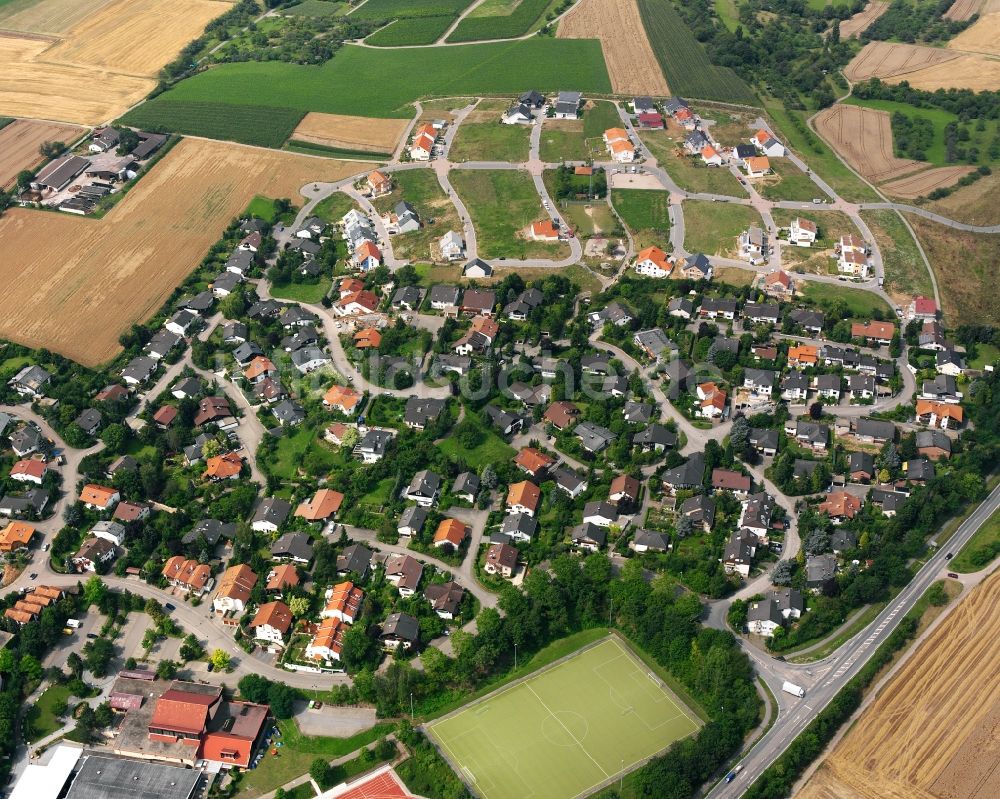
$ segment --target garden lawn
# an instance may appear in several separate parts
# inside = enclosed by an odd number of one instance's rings
[[[682,189],[693,192],[700,192],[745,197],[748,193],[727,168],[706,166],[697,155],[690,155],[683,147],[682,143],[673,139],[666,131],[644,130],[639,134],[643,143],[657,160],[659,166],[665,170]]]
[[[515,456],[515,450],[491,430],[484,426],[470,414],[467,413],[461,425],[474,424],[478,429],[480,437],[479,443],[472,449],[466,448],[455,435],[450,435],[439,443],[438,447],[443,454],[449,458],[462,461],[470,468],[478,472],[483,467],[488,464],[505,463]]]
[[[737,238],[741,232],[752,225],[764,226],[760,216],[754,209],[748,206],[717,202],[685,201],[682,206],[685,228],[684,248],[693,253],[701,252],[710,255],[723,255],[735,253]]]
[[[636,249],[641,249],[647,246],[657,246],[665,250],[669,249],[669,233],[670,229],[669,208],[669,193],[664,190],[616,189],[611,192],[612,205],[632,234]]]
[[[768,177],[757,183],[757,187],[760,194],[767,199],[777,201],[798,201],[807,202],[817,197],[825,196],[809,175],[803,172],[787,158],[771,158],[770,162],[774,175]]]
[[[337,455],[319,440],[320,431],[301,425],[292,435],[286,435],[278,439],[274,455],[270,456],[270,471],[279,478],[289,480],[295,477],[304,459],[308,458],[317,460],[321,463],[332,463]]]
[[[518,799],[532,794],[532,786],[544,784],[548,799],[568,799],[588,793],[599,785],[697,731],[701,723],[617,637],[611,637],[519,682],[504,688],[456,713],[428,725],[428,733],[487,799]]]
[[[510,104],[506,101],[486,101],[480,103],[476,110],[462,122],[449,153],[450,162],[481,161],[523,162],[528,160],[532,125],[507,125],[500,122],[500,117],[504,109]]]
[[[71,695],[69,689],[63,684],[57,683],[51,685],[41,694],[36,702],[27,711],[27,732],[28,740],[33,743],[59,730],[63,725],[62,720],[54,714],[54,709],[57,704],[69,701]]]
[[[486,258],[539,258],[558,259],[566,256],[568,249],[563,243],[549,243],[530,241],[523,237],[522,231],[534,222],[548,217],[542,207],[540,198],[528,173],[514,170],[451,170],[450,181],[468,209],[476,230],[480,256]]]
[[[349,211],[355,207],[353,200],[347,195],[339,191],[333,193],[329,196],[318,203],[314,207],[312,213],[328,223],[335,224]]]
[[[545,38],[509,42],[436,48],[386,50],[346,45],[322,66],[308,66],[279,62],[250,62],[221,65],[178,83],[175,87],[136,108],[126,118],[144,126],[279,147],[307,111],[357,115],[359,109],[372,116],[405,118],[412,116],[411,102],[423,97],[489,94],[515,95],[528,86],[550,93],[561,89],[608,93],[612,90],[598,41]]]
[[[329,292],[332,287],[332,280],[327,277],[321,277],[317,283],[290,283],[284,286],[277,286],[272,284],[270,292],[272,296],[278,299],[284,299],[303,303],[318,304]]]
[[[888,210],[861,211],[861,217],[872,231],[883,257],[885,272],[885,286],[887,291],[906,298],[916,295],[933,296],[933,288],[928,270],[912,236],[902,220],[896,212]]]
[[[839,300],[845,302],[852,316],[862,319],[868,319],[872,318],[876,310],[881,312],[882,318],[889,319],[893,317],[893,312],[887,303],[879,296],[872,292],[830,283],[821,283],[814,281],[803,281],[804,286],[802,290],[806,299],[819,303]]]
[[[540,154],[541,160],[547,163],[557,163],[571,161],[586,161],[592,158],[593,154],[587,146],[583,132],[583,122],[579,120],[552,120],[546,119],[543,125],[540,144]]]
[[[997,511],[981,526],[948,565],[954,571],[961,573],[969,573],[981,570],[1000,554],[1000,511]]]

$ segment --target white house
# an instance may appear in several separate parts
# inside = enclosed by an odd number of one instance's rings
[[[723,162],[722,156],[719,153],[712,145],[707,145],[701,149],[700,155],[704,163],[709,166],[721,166]]]
[[[806,247],[810,247],[815,243],[817,236],[817,227],[815,223],[809,220],[797,217],[791,221],[789,229],[789,241],[797,246]]]
[[[277,600],[262,605],[249,625],[250,629],[254,630],[255,639],[267,643],[270,651],[284,647],[284,637],[291,628],[293,619],[289,608],[283,601]]]
[[[668,260],[666,253],[659,248],[650,246],[638,253],[634,268],[637,274],[654,278],[666,278],[672,270],[672,265]]]
[[[862,252],[855,250],[842,250],[837,261],[838,272],[841,274],[863,279],[868,276],[869,266],[867,256]]]
[[[757,133],[748,141],[765,155],[771,157],[784,157],[786,153],[785,147],[769,133],[763,130],[758,130]]]
[[[464,241],[459,233],[452,231],[448,231],[439,241],[439,249],[441,253],[441,257],[449,261],[453,261],[463,259],[465,252]]]
[[[763,231],[760,227],[752,226],[740,234],[739,241],[739,249],[740,257],[745,259],[752,264],[759,264],[765,262],[767,255],[767,245],[766,238]]]

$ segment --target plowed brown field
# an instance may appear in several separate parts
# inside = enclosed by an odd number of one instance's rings
[[[33,168],[43,160],[38,149],[42,143],[50,141],[61,141],[68,144],[76,140],[83,133],[83,128],[65,124],[19,119],[0,129],[0,190],[12,184],[20,171]]]
[[[668,96],[670,91],[663,73],[649,44],[639,12],[636,0],[583,0],[560,21],[557,34],[559,38],[599,39],[614,91],[621,94],[640,94],[656,96]]]
[[[883,42],[871,42],[860,51],[844,70],[845,75],[851,82],[861,82],[873,77],[886,79],[913,72],[956,58],[960,55],[944,49]]]
[[[88,219],[65,214],[13,209],[0,218],[0,238],[5,256],[0,261],[0,278],[4,286],[4,312],[0,317],[0,336],[34,347],[47,347],[90,366],[102,363],[119,351],[118,338],[122,331],[153,314],[182,279],[195,267],[232,218],[241,212],[255,195],[298,197],[300,187],[311,180],[334,181],[365,170],[367,165],[239,146],[221,142],[184,140],[171,150],[104,219]]]
[[[409,119],[370,118],[313,112],[308,112],[292,134],[291,139],[342,149],[368,151],[382,153],[392,153],[409,124]]]
[[[914,199],[921,196],[925,196],[935,189],[953,184],[961,178],[975,169],[971,166],[954,166],[929,169],[901,178],[884,183],[880,188],[884,191],[895,196],[906,199]]]
[[[871,24],[885,13],[889,6],[888,0],[872,0],[862,11],[845,20],[840,23],[840,35],[842,39],[847,39],[858,35],[868,28]]]
[[[837,104],[819,114],[815,119],[816,128],[848,162],[854,169],[870,180],[877,182],[898,178],[926,167],[923,163],[913,160],[895,158],[893,151],[890,117],[887,112],[851,105]]]
[[[1000,795],[1000,680],[997,676],[997,664],[1000,660],[1000,614],[995,611],[1000,598],[1000,573],[996,573],[971,592],[919,647],[863,714],[796,797],[803,799],[992,799]]]
[[[931,91],[939,89],[968,89],[975,92],[1000,90],[1000,60],[972,54],[961,54],[955,59],[913,72],[887,79],[887,83],[899,83],[904,80],[916,89]]]

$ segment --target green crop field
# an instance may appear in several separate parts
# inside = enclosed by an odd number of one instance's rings
[[[349,13],[351,17],[359,19],[372,19],[376,20],[398,18],[430,17],[448,15],[455,17],[470,4],[473,0],[369,0]]]
[[[453,714],[428,725],[428,733],[463,776],[484,799],[517,799],[542,795],[549,799],[571,799],[588,793],[696,731],[701,724],[618,638],[611,637],[523,680],[503,688]]]
[[[666,77],[671,89],[675,94],[702,99],[753,105],[760,104],[749,87],[730,68],[714,66],[691,30],[673,7],[671,0],[638,0],[641,18],[649,41]]]
[[[257,144],[276,142],[283,131],[285,139],[306,111],[317,111],[336,114],[363,114],[385,117],[412,117],[412,101],[429,96],[455,97],[481,94],[516,95],[529,85],[547,93],[562,89],[609,93],[611,88],[599,41],[536,38],[513,42],[434,48],[385,50],[348,45],[342,48],[330,61],[318,67],[276,62],[249,62],[222,65],[185,80],[126,115],[129,124]],[[261,130],[261,120],[275,130]]]
[[[513,38],[529,32],[543,17],[553,0],[521,0],[521,2],[507,13],[495,14],[488,16],[473,15],[465,18],[448,38],[447,42],[465,42],[492,39]]]
[[[455,190],[465,203],[475,227],[480,256],[484,258],[562,258],[569,254],[565,244],[530,241],[517,234],[531,223],[548,217],[541,204],[541,199],[528,172],[516,170],[458,170],[451,170],[450,180]]]
[[[254,145],[277,148],[286,141],[305,114],[305,110],[289,108],[236,104],[223,104],[207,101],[172,100],[165,94],[130,111],[122,120],[124,124],[148,130],[179,133],[217,139],[237,141]]]
[[[303,1],[293,6],[281,9],[278,13],[284,16],[302,16],[321,17],[342,15],[348,7],[346,3],[338,2],[334,0],[301,0]]]
[[[373,46],[386,47],[432,44],[438,40],[454,21],[455,16],[431,16],[396,20],[386,27],[380,29],[365,39],[365,43]]]

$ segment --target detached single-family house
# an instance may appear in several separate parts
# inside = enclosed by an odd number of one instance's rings
[[[799,217],[795,217],[791,222],[789,228],[789,242],[797,246],[804,247],[810,247],[815,243],[817,236],[817,227],[815,223],[809,220]]]
[[[656,278],[664,278],[668,277],[673,267],[664,251],[656,247],[652,246],[644,249],[638,253],[634,267],[636,273],[644,276]]]

